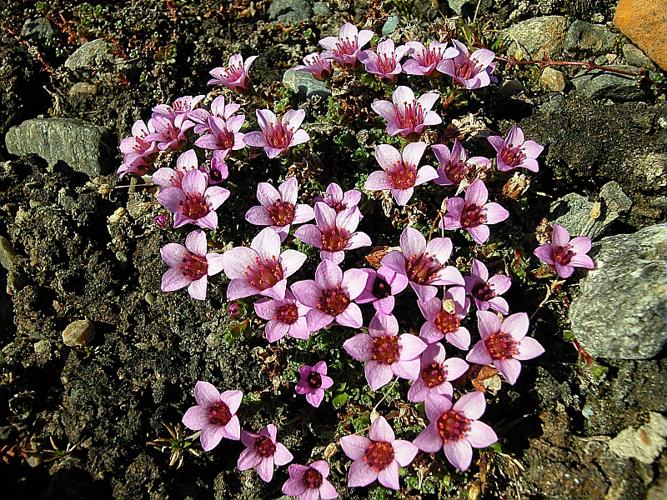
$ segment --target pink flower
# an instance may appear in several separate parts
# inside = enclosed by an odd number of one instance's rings
[[[247,92],[249,84],[248,72],[251,65],[258,56],[251,56],[244,60],[241,54],[234,54],[229,58],[227,67],[217,67],[210,71],[210,75],[214,77],[208,81],[208,85],[221,85],[239,92]]]
[[[413,227],[408,227],[403,230],[400,239],[400,251],[395,250],[389,253],[380,262],[394,271],[407,277],[419,300],[429,300],[437,295],[437,285],[453,285],[464,286],[464,281],[459,271],[453,266],[446,266],[445,262],[449,259],[452,251],[452,244],[450,238],[435,238],[427,243],[423,235]]]
[[[408,399],[413,402],[423,402],[430,396],[434,394],[441,395],[445,395],[451,398],[453,394],[453,388],[450,381],[458,378],[465,374],[469,367],[467,363],[459,358],[446,358],[445,348],[439,343],[435,343],[428,346],[422,354],[420,358],[420,374],[418,378],[413,381],[408,393]]]
[[[438,160],[439,166],[438,171],[439,177],[434,181],[436,184],[445,186],[452,185],[458,186],[464,180],[468,179],[472,176],[489,169],[491,161],[484,157],[478,156],[467,158],[467,153],[458,140],[455,139],[451,152],[446,145],[436,144],[431,146],[433,152]]]
[[[348,354],[355,359],[365,363],[364,369],[366,379],[371,389],[375,391],[387,384],[394,375],[409,380],[415,380],[419,375],[419,355],[427,348],[426,344],[416,336],[408,333],[398,336],[399,326],[395,316],[382,314],[375,314],[369,325],[369,333],[360,333],[344,342],[343,347]]]
[[[490,73],[496,68],[493,62],[496,53],[487,49],[479,49],[470,54],[466,46],[462,43],[456,40],[452,40],[453,45],[460,53],[452,59],[447,59],[440,62],[437,67],[438,71],[451,77],[454,83],[459,85],[467,89],[476,89],[490,85],[491,79]]]
[[[483,393],[475,391],[461,396],[452,407],[451,398],[440,395],[432,395],[426,399],[425,407],[427,416],[430,422],[426,428],[415,439],[414,444],[422,451],[428,453],[435,453],[443,449],[448,461],[458,469],[464,471],[469,468],[472,458],[472,448],[486,448],[497,441],[497,436],[491,427],[478,420],[485,411],[486,405]]]
[[[160,249],[162,261],[170,267],[162,277],[161,290],[168,293],[188,286],[188,294],[195,299],[204,300],[206,296],[207,284],[207,276],[212,276],[219,273],[223,267],[223,255],[216,253],[207,253],[207,242],[205,233],[201,230],[196,230],[189,233],[185,241],[185,246],[175,243],[169,243]]]
[[[152,181],[163,188],[174,187],[181,188],[183,178],[187,172],[192,171],[199,170],[199,162],[196,153],[192,148],[179,155],[176,162],[176,168],[162,167],[152,174]]]
[[[257,198],[260,204],[249,209],[245,215],[246,220],[255,225],[268,226],[279,234],[282,241],[288,236],[291,224],[301,224],[314,218],[314,210],[307,204],[297,204],[298,192],[298,182],[295,177],[291,177],[279,185],[277,190],[271,184],[264,182],[259,183],[257,187]]]
[[[225,161],[226,156],[226,152],[222,151],[214,151],[207,171],[209,185],[215,185],[220,184],[228,178],[229,174],[228,166]],[[199,170],[203,170],[201,166]]]
[[[440,124],[442,120],[439,115],[430,110],[439,98],[439,94],[433,91],[424,93],[416,100],[412,90],[405,86],[398,86],[392,94],[392,102],[385,100],[374,101],[371,106],[374,111],[387,121],[387,133],[392,136],[399,135],[406,138],[412,136],[420,136],[425,127]]]
[[[357,303],[361,304],[368,303],[372,303],[377,313],[384,314],[391,314],[395,305],[395,300],[394,296],[403,291],[408,285],[408,280],[406,276],[396,272],[386,266],[382,266],[376,271],[373,269],[362,269],[367,275],[367,281],[364,289],[357,299]]]
[[[133,124],[132,131],[132,136],[124,138],[121,142],[119,148],[123,156],[123,163],[117,172],[121,178],[130,173],[141,175],[145,174],[149,165],[149,159],[158,152],[157,146],[155,142],[147,139],[148,136],[155,131],[152,123],[149,119],[148,125],[142,120],[138,120]]]
[[[324,391],[333,385],[333,380],[327,376],[327,366],[324,361],[320,361],[313,366],[303,365],[299,368],[300,379],[295,388],[296,394],[305,395],[308,403],[314,407],[319,407],[324,397]]]
[[[449,230],[462,228],[468,231],[476,243],[483,244],[489,237],[490,231],[487,225],[501,222],[509,217],[509,212],[496,202],[487,203],[488,197],[488,191],[483,181],[476,180],[466,188],[465,198],[455,197],[447,199],[447,211],[440,225]]]
[[[310,72],[316,80],[324,80],[332,75],[332,68],[330,59],[323,57],[323,55],[319,53],[313,53],[303,57],[303,65],[298,65],[293,68],[294,71]]]
[[[182,116],[187,119],[195,108],[205,97],[204,95],[199,95],[197,96],[185,96],[177,98],[171,105],[163,104],[159,104],[152,109],[153,113],[157,115],[162,115],[173,121],[177,116]]]
[[[338,37],[329,36],[324,38],[319,41],[320,46],[327,50],[321,54],[321,57],[334,59],[342,66],[355,66],[360,49],[370,41],[374,34],[371,30],[363,30],[359,31],[355,26],[350,23],[345,23],[340,29]]]
[[[591,241],[589,237],[581,236],[570,239],[570,234],[565,228],[557,224],[553,224],[551,238],[551,242],[537,248],[534,253],[539,259],[552,266],[554,266],[559,277],[564,278],[570,277],[573,273],[575,267],[579,267],[587,269],[594,269],[595,265],[593,261],[586,253],[590,251],[591,247]]]
[[[409,441],[396,439],[393,430],[384,417],[379,416],[373,422],[369,431],[369,438],[358,435],[349,435],[341,438],[340,443],[346,456],[354,461],[350,467],[348,478],[348,487],[364,487],[378,480],[380,484],[390,489],[399,490],[399,467],[405,467],[413,461],[418,451],[417,447]]]
[[[390,190],[392,195],[399,206],[405,206],[414,193],[414,187],[435,179],[438,175],[435,169],[428,165],[417,168],[427,145],[421,141],[406,145],[402,153],[389,144],[376,145],[375,152],[375,157],[382,169],[371,173],[365,183],[365,189],[372,191],[385,190]]]
[[[256,114],[261,131],[250,132],[245,134],[244,140],[247,145],[252,147],[263,148],[269,158],[274,158],[294,146],[307,142],[310,138],[306,131],[299,128],[305,117],[305,110],[288,110],[279,122],[274,112],[267,109],[262,110],[256,110]]]
[[[355,189],[350,190],[343,192],[342,188],[337,183],[331,183],[326,187],[326,192],[324,196],[316,196],[314,199],[315,202],[323,202],[333,208],[337,214],[348,208],[355,208],[357,212],[359,212],[360,220],[362,216],[357,206],[361,199],[361,192]]]
[[[171,151],[180,149],[186,143],[188,139],[186,132],[191,128],[194,127],[194,123],[187,119],[187,114],[180,114],[172,118],[162,115],[155,115],[149,120],[154,132],[148,134],[145,138],[146,141],[155,142],[158,150],[162,151],[167,150]]]
[[[411,49],[410,57],[412,57],[403,64],[403,71],[408,74],[413,75],[434,76],[438,76],[437,66],[444,60],[456,57],[459,53],[455,47],[447,47],[446,43],[432,41],[427,48],[421,43],[417,41],[410,41],[405,44]]]
[[[329,464],[324,460],[313,462],[308,466],[297,464],[293,464],[289,466],[288,470],[290,478],[284,484],[282,488],[282,494],[296,497],[300,500],[334,499],[338,497],[338,493],[327,479],[329,472]]]
[[[536,159],[543,151],[545,147],[532,140],[525,141],[522,129],[515,124],[512,127],[505,138],[498,136],[493,136],[486,138],[496,151],[497,155],[497,166],[499,171],[503,172],[510,171],[517,168],[525,168],[533,172],[538,172],[539,166]]]
[[[242,471],[252,468],[256,470],[259,476],[263,481],[268,482],[272,480],[274,469],[274,465],[280,466],[285,465],[293,460],[293,456],[283,444],[276,441],[277,431],[275,425],[270,424],[260,430],[259,434],[241,430],[241,441],[246,447],[241,453],[237,463],[237,468]]]
[[[443,301],[437,297],[424,301],[418,301],[419,308],[426,321],[420,329],[420,337],[430,344],[439,341],[444,338],[449,343],[462,350],[468,350],[470,343],[470,333],[465,327],[461,326],[461,321],[468,315],[469,301],[466,296],[464,287],[450,287],[445,293]]]
[[[307,326],[306,315],[309,308],[296,301],[293,294],[287,289],[284,300],[265,298],[255,302],[254,307],[256,314],[261,318],[268,321],[265,327],[265,334],[268,341],[272,343],[278,341],[287,334],[291,337],[304,340],[309,338],[311,332]]]
[[[529,327],[529,320],[526,313],[515,313],[501,320],[496,314],[490,311],[477,311],[477,317],[478,331],[482,339],[475,344],[466,357],[468,362],[484,365],[492,364],[512,386],[515,383],[521,371],[521,361],[532,359],[544,353],[544,349],[538,341],[530,337],[526,337]]]
[[[316,224],[306,224],[295,230],[295,236],[305,243],[320,249],[320,257],[324,260],[330,260],[337,264],[344,260],[346,251],[371,245],[371,240],[366,233],[356,231],[360,218],[360,214],[356,207],[346,209],[338,213],[326,203],[316,202],[314,211]]]
[[[361,269],[349,269],[344,273],[337,264],[329,260],[322,260],[315,271],[315,280],[305,280],[293,284],[291,288],[298,301],[311,309],[307,314],[308,328],[312,333],[335,322],[340,325],[359,329],[363,323],[362,313],[358,305],[353,302],[359,295],[365,284],[365,275]]]
[[[252,240],[250,248],[246,247],[235,247],[224,253],[223,265],[225,273],[230,280],[227,290],[227,299],[232,300],[248,297],[257,294],[279,300],[284,300],[286,295],[287,278],[300,269],[306,259],[306,254],[290,249],[280,253],[280,236],[270,228],[265,228]]]
[[[239,132],[245,120],[245,115],[234,115],[227,120],[214,116],[210,116],[206,121],[208,132],[198,138],[195,142],[195,146],[210,150],[227,152],[239,150],[245,148],[244,134]]]
[[[229,196],[229,190],[216,186],[207,187],[207,175],[197,170],[190,170],[183,175],[180,187],[168,187],[161,189],[157,196],[158,201],[171,212],[175,214],[174,227],[177,228],[189,223],[195,224],[206,229],[216,229],[218,224],[218,217],[215,211]]]
[[[391,82],[396,80],[397,75],[401,73],[402,69],[400,61],[410,49],[407,45],[402,45],[396,48],[392,39],[387,39],[377,45],[377,52],[369,49],[363,51],[358,54],[358,58],[364,65],[366,72],[377,75],[381,79],[385,81]]]
[[[182,421],[187,428],[197,431],[201,431],[200,438],[203,451],[209,451],[216,447],[223,438],[234,440],[240,440],[240,424],[236,413],[242,401],[243,394],[241,390],[226,391],[221,394],[212,384],[202,381],[198,381],[195,386],[194,393],[197,405],[189,408],[183,416]]]
[[[473,258],[471,269],[471,276],[464,276],[465,284],[465,290],[473,299],[477,309],[483,311],[491,309],[502,314],[509,314],[509,306],[506,300],[499,296],[508,290],[511,286],[511,278],[505,275],[497,274],[489,279],[488,268],[480,261]]]

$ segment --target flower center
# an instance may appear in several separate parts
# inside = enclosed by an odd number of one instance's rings
[[[371,441],[370,445],[367,447],[363,457],[364,462],[370,467],[376,471],[382,471],[393,462],[395,454],[391,443],[382,441]]]
[[[565,266],[569,264],[574,254],[569,244],[564,246],[558,246],[552,249],[552,257],[554,261],[560,265]]]
[[[457,441],[463,439],[470,430],[470,426],[471,420],[454,410],[449,410],[440,416],[437,421],[437,429],[442,440],[445,444],[451,441]]]
[[[224,179],[223,174],[220,170],[212,168],[209,172],[209,183],[213,183],[217,184],[221,183]]]
[[[462,227],[466,228],[471,227],[475,227],[483,224],[487,221],[486,215],[486,211],[485,207],[470,203],[465,203],[461,215],[461,223]]]
[[[385,335],[378,337],[373,337],[372,360],[382,364],[390,365],[399,360],[400,352],[397,336]]]
[[[314,389],[318,389],[321,387],[322,383],[322,379],[321,374],[317,372],[311,371],[307,378],[307,381],[310,387]]]
[[[382,299],[392,294],[391,293],[391,288],[384,278],[378,275],[377,275],[374,282],[372,290],[372,295],[378,299]]]
[[[298,309],[295,303],[289,303],[281,306],[276,310],[275,319],[281,323],[290,325],[295,323],[298,319]]]
[[[206,258],[195,254],[191,252],[187,252],[182,259],[180,264],[179,269],[184,276],[194,281],[207,274],[208,266]]]
[[[295,208],[292,203],[283,201],[278,201],[267,209],[275,226],[285,226],[290,224],[293,222],[295,213]]]
[[[443,364],[434,362],[429,365],[423,368],[421,373],[421,377],[424,382],[429,388],[433,388],[438,386],[444,383],[447,375],[447,371]]]
[[[407,261],[406,266],[406,273],[409,280],[417,284],[426,285],[430,283],[434,276],[443,266],[435,257],[431,256],[427,253],[422,254],[422,255],[410,257]]]
[[[254,444],[254,448],[257,454],[264,458],[272,457],[276,451],[276,447],[274,442],[270,438],[266,436],[261,436],[256,439]]]
[[[444,167],[444,171],[446,175],[452,182],[456,183],[460,183],[465,178],[469,171],[469,168],[466,162],[462,161],[451,161]]]
[[[332,252],[342,251],[346,248],[349,240],[350,234],[346,229],[335,226],[321,228],[321,250]]]
[[[272,287],[283,279],[283,269],[275,257],[263,261],[257,256],[254,267],[249,265],[245,273],[248,283],[260,290],[265,290]]]
[[[333,52],[338,56],[353,55],[358,48],[357,36],[352,39],[345,37],[347,38],[340,38],[336,44],[336,46]]]
[[[198,193],[185,193],[185,199],[179,202],[180,209],[179,211],[186,217],[193,220],[199,219],[205,217],[210,211],[207,203],[203,195]]]
[[[395,113],[397,121],[399,122],[402,128],[414,129],[417,126],[422,124],[424,120],[424,111],[422,105],[416,101],[411,102],[413,103],[404,102],[402,111],[400,106],[395,106]]]
[[[518,342],[512,338],[509,334],[502,332],[498,332],[491,335],[484,341],[486,349],[493,360],[504,360],[513,358],[518,352]]]
[[[264,134],[267,141],[272,147],[279,149],[283,149],[288,148],[292,139],[293,132],[290,128],[285,126],[280,122],[273,125],[268,134]]]
[[[437,65],[441,61],[442,57],[442,51],[440,48],[434,49],[436,48],[426,48],[420,52],[421,53],[414,55],[421,66],[429,67],[432,65]]]
[[[347,205],[341,201],[337,201],[332,198],[333,197],[329,197],[324,201],[337,213],[339,213],[347,208]]]
[[[445,334],[454,332],[460,325],[460,320],[452,313],[448,312],[442,309],[437,315],[434,321],[436,327],[440,331]]]
[[[491,286],[484,282],[483,282],[474,286],[472,290],[472,295],[476,298],[481,301],[486,301],[490,300],[496,296],[495,292]]]
[[[520,146],[514,147],[504,146],[501,151],[500,156],[504,163],[510,166],[515,167],[521,164],[521,162],[527,157],[521,150]]]
[[[210,424],[218,426],[225,426],[232,419],[232,415],[229,409],[228,405],[221,401],[219,401],[210,406],[208,410],[208,420]]]
[[[232,81],[237,80],[242,77],[244,70],[243,65],[239,64],[232,64],[225,69],[223,74],[225,79]]]
[[[406,164],[402,161],[395,163],[393,170],[387,171],[390,185],[395,189],[404,190],[414,187],[417,175],[417,170],[414,165]]]
[[[309,468],[302,476],[302,484],[308,489],[319,489],[322,484],[323,480],[322,474],[313,468]]]
[[[382,73],[391,73],[396,67],[396,62],[394,53],[383,53],[378,55],[378,61],[377,63],[378,67]]]
[[[322,311],[333,316],[337,316],[347,309],[350,302],[349,296],[345,290],[340,286],[338,287],[322,291],[319,303],[318,303],[317,308]]]
[[[471,79],[473,77],[481,71],[481,66],[471,59],[467,59],[456,68],[456,74],[460,79],[465,80]]]

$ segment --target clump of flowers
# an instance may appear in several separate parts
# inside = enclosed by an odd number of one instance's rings
[[[209,72],[213,78],[208,81],[208,85],[221,85],[239,92],[246,92],[249,87],[249,77],[248,73],[251,65],[256,60],[258,56],[251,56],[244,60],[241,54],[234,54],[229,59],[227,66],[215,68]]]

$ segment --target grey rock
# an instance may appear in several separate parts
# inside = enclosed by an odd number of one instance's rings
[[[22,26],[21,35],[25,38],[40,42],[46,45],[50,45],[53,39],[55,32],[49,21],[45,18],[40,17],[35,19],[27,19]]]
[[[633,458],[647,464],[653,463],[667,443],[667,419],[659,413],[651,411],[649,421],[638,428],[627,428],[622,431],[609,442],[610,451],[616,455],[625,458]]]
[[[123,63],[123,60],[114,55],[112,51],[113,47],[110,43],[102,39],[97,39],[85,43],[81,46],[73,53],[68,57],[64,64],[67,69],[74,70],[86,70],[103,68],[108,65],[119,65]]]
[[[545,55],[550,57],[561,53],[565,37],[566,19],[562,16],[544,16],[522,21],[502,31],[505,40],[508,45],[507,54],[524,58],[540,59]]]
[[[589,200],[585,197],[575,193],[570,193],[551,204],[550,210],[551,218],[561,214],[554,222],[564,227],[573,235],[585,235],[595,240],[602,236],[607,228],[624,213],[630,209],[632,202],[622,190],[617,182],[611,181],[603,186],[600,193],[600,201],[596,203]]]
[[[66,118],[39,118],[24,121],[21,125],[10,128],[5,137],[5,141],[8,152],[15,155],[35,154],[43,158],[52,166],[61,161],[70,166],[74,170],[86,174],[91,177],[98,176],[108,171],[109,162],[113,156],[107,129],[83,121]]]
[[[619,102],[636,101],[641,100],[646,97],[645,92],[639,87],[637,78],[628,76],[605,72],[597,70],[591,71],[583,71],[579,73],[571,80],[576,90],[580,96],[593,99],[608,99]],[[632,66],[622,65],[616,65],[612,68],[630,71],[636,70]]]
[[[85,82],[77,82],[73,84],[68,93],[69,97],[76,100],[83,100],[95,96],[98,88],[97,85]]]
[[[270,20],[288,24],[294,24],[308,20],[313,17],[313,10],[310,4],[307,0],[273,0],[269,8],[268,13]]]
[[[466,7],[471,5],[471,0],[448,0],[448,6],[456,15],[460,16],[464,15]]]
[[[400,17],[396,15],[393,15],[388,17],[387,21],[384,24],[381,31],[382,36],[388,36],[394,32],[398,27],[400,21]]]
[[[313,5],[313,14],[318,16],[327,17],[331,16],[332,15],[332,11],[331,10],[326,2],[315,2]]]
[[[605,54],[613,50],[617,39],[616,35],[605,26],[601,25],[596,25],[579,20],[575,20],[570,26],[567,32],[564,44],[564,49],[569,52],[584,52],[590,54]]]
[[[295,71],[290,69],[284,72],[282,83],[285,87],[298,94],[302,99],[307,98],[313,95],[329,96],[332,92],[325,82],[315,79],[310,73],[303,71]]]
[[[4,236],[0,236],[0,264],[5,270],[10,271],[14,269],[17,262],[18,258],[12,245],[10,241]]]
[[[585,350],[595,357],[614,359],[648,359],[657,355],[663,347],[667,336],[665,329],[665,250],[666,228],[662,223],[642,229],[635,233],[606,237],[594,246],[592,254],[596,262],[596,269],[589,272],[580,284],[580,292],[571,305],[569,315],[573,333]]]
[[[95,336],[95,328],[93,323],[88,320],[78,320],[67,325],[62,334],[62,338],[65,345],[69,347],[81,347],[90,344],[93,340]]]
[[[655,69],[655,66],[652,62],[640,49],[633,45],[629,43],[623,45],[622,50],[623,56],[628,64],[639,67],[642,67],[650,69]]]
[[[556,92],[561,92],[565,89],[566,83],[564,74],[560,71],[550,67],[546,67],[542,72],[540,79],[540,82],[545,89],[549,91]]]

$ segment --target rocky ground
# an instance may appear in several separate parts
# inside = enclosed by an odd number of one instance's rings
[[[165,426],[184,432],[179,419],[192,402],[191,390],[196,380],[219,381],[252,395],[243,414],[252,425],[280,419],[282,440],[292,450],[322,447],[333,441],[336,428],[362,415],[363,405],[350,403],[336,411],[287,410],[293,386],[280,373],[287,355],[283,347],[268,347],[254,316],[229,317],[223,286],[213,286],[205,303],[159,291],[163,269],[158,250],[171,236],[152,222],[157,210],[152,191],[117,180],[113,172],[121,160],[116,148],[136,119],[146,118],[153,106],[184,94],[206,93],[207,72],[235,52],[260,55],[253,68],[256,104],[301,107],[318,119],[306,162],[291,165],[263,162],[241,165],[230,180],[239,188],[228,219],[216,236],[217,245],[245,240],[252,233],[240,216],[253,202],[255,182],[277,177],[290,167],[309,190],[333,180],[352,185],[373,169],[371,117],[363,112],[364,87],[347,88],[340,97],[351,109],[332,109],[329,86],[287,71],[346,20],[401,40],[448,34],[492,47],[503,57],[589,62],[643,75],[636,77],[573,66],[498,65],[499,85],[443,113],[459,131],[506,130],[513,120],[546,148],[522,220],[505,230],[507,240],[535,248],[535,229],[543,217],[593,239],[598,269],[553,289],[544,304],[546,283],[533,276],[537,263],[518,253],[525,276],[508,301],[534,313],[534,334],[547,348],[547,354],[530,364],[518,385],[490,391],[490,419],[501,438],[501,446],[485,453],[467,474],[449,473],[422,495],[456,497],[663,498],[667,495],[665,313],[665,76],[655,49],[624,26],[624,35],[613,23],[616,6],[612,0],[484,0],[477,2],[254,0],[135,1],[121,7],[103,2],[11,0],[0,7],[0,131],[0,273],[0,319],[0,489],[20,498],[279,497],[279,484],[264,485],[252,474],[234,470],[239,444],[200,457],[185,451],[183,463],[170,464],[170,452],[152,441],[170,436]],[[419,215],[394,212],[389,220],[369,202],[369,218],[388,231]],[[334,480],[343,486],[347,463],[339,450],[332,458]],[[402,494],[417,497],[421,490],[408,477]],[[376,487],[370,495],[384,499],[386,491]],[[360,495],[341,487],[343,496]]]

